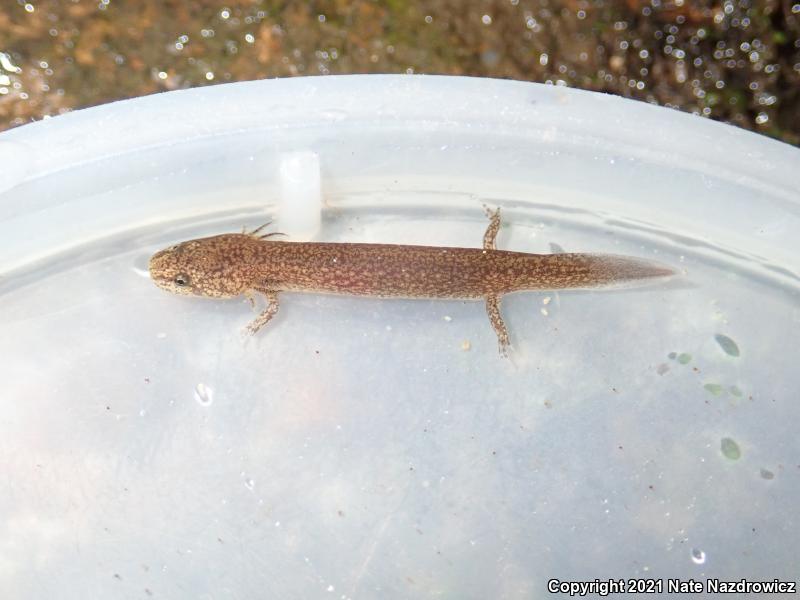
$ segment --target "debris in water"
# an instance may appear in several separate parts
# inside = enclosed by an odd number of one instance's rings
[[[740,357],[740,352],[738,346],[734,340],[727,336],[722,334],[716,334],[714,337],[717,342],[724,352],[730,356],[736,357]]]
[[[738,460],[741,456],[741,452],[739,447],[737,443],[732,439],[727,437],[721,439],[721,446],[720,446],[722,454],[727,458],[731,460]]]

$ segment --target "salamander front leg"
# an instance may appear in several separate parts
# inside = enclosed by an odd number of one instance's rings
[[[486,299],[486,309],[491,324],[498,338],[499,350],[500,354],[504,357],[508,356],[508,351],[510,344],[508,332],[500,312],[500,296],[496,295],[489,295]]]
[[[254,334],[271,320],[279,310],[278,292],[273,290],[255,288],[255,290],[263,294],[267,301],[267,305],[260,315],[247,326],[247,330],[250,334]]]
[[[489,225],[484,235],[483,242],[483,250],[494,250],[496,247],[496,237],[501,226],[500,211],[499,207],[493,211],[488,208],[489,207],[484,206],[487,217],[489,217],[490,221]]]
[[[245,290],[244,295],[249,302],[251,306],[252,310],[256,308],[254,293],[252,290]]]

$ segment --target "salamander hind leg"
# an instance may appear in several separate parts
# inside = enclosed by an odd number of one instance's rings
[[[484,235],[483,242],[483,250],[494,250],[496,246],[496,237],[501,226],[500,211],[499,207],[493,211],[484,205],[485,211],[490,220],[489,225]]]
[[[508,356],[508,351],[510,347],[510,342],[508,332],[500,311],[500,296],[496,295],[489,295],[486,299],[486,309],[491,324],[498,338],[499,350],[500,354],[504,357]]]
[[[267,305],[260,315],[247,326],[247,330],[250,334],[254,334],[270,321],[277,313],[279,308],[278,292],[273,290],[259,289],[255,289],[266,297]]]

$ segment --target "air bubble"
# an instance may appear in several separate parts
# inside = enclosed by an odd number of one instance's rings
[[[194,391],[194,396],[196,401],[202,406],[210,406],[213,402],[213,389],[203,383],[198,383]]]

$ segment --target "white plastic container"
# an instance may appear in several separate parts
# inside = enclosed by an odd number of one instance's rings
[[[800,152],[795,148],[725,125],[637,102],[569,89],[506,81],[410,76],[350,76],[250,82],[162,94],[76,112],[0,134],[0,507],[0,596],[11,598],[526,598],[546,596],[548,580],[653,579],[667,589],[666,578],[788,580],[797,576],[796,498],[800,497],[798,363],[800,264]],[[499,247],[531,252],[609,252],[658,259],[685,273],[671,285],[616,291],[512,295],[503,302],[515,352],[502,360],[481,303],[385,300],[284,294],[279,316],[253,339],[241,333],[254,314],[246,302],[173,297],[152,285],[145,270],[150,254],[177,241],[259,225],[273,217],[293,239],[479,246],[486,224],[482,203],[504,208]]]

